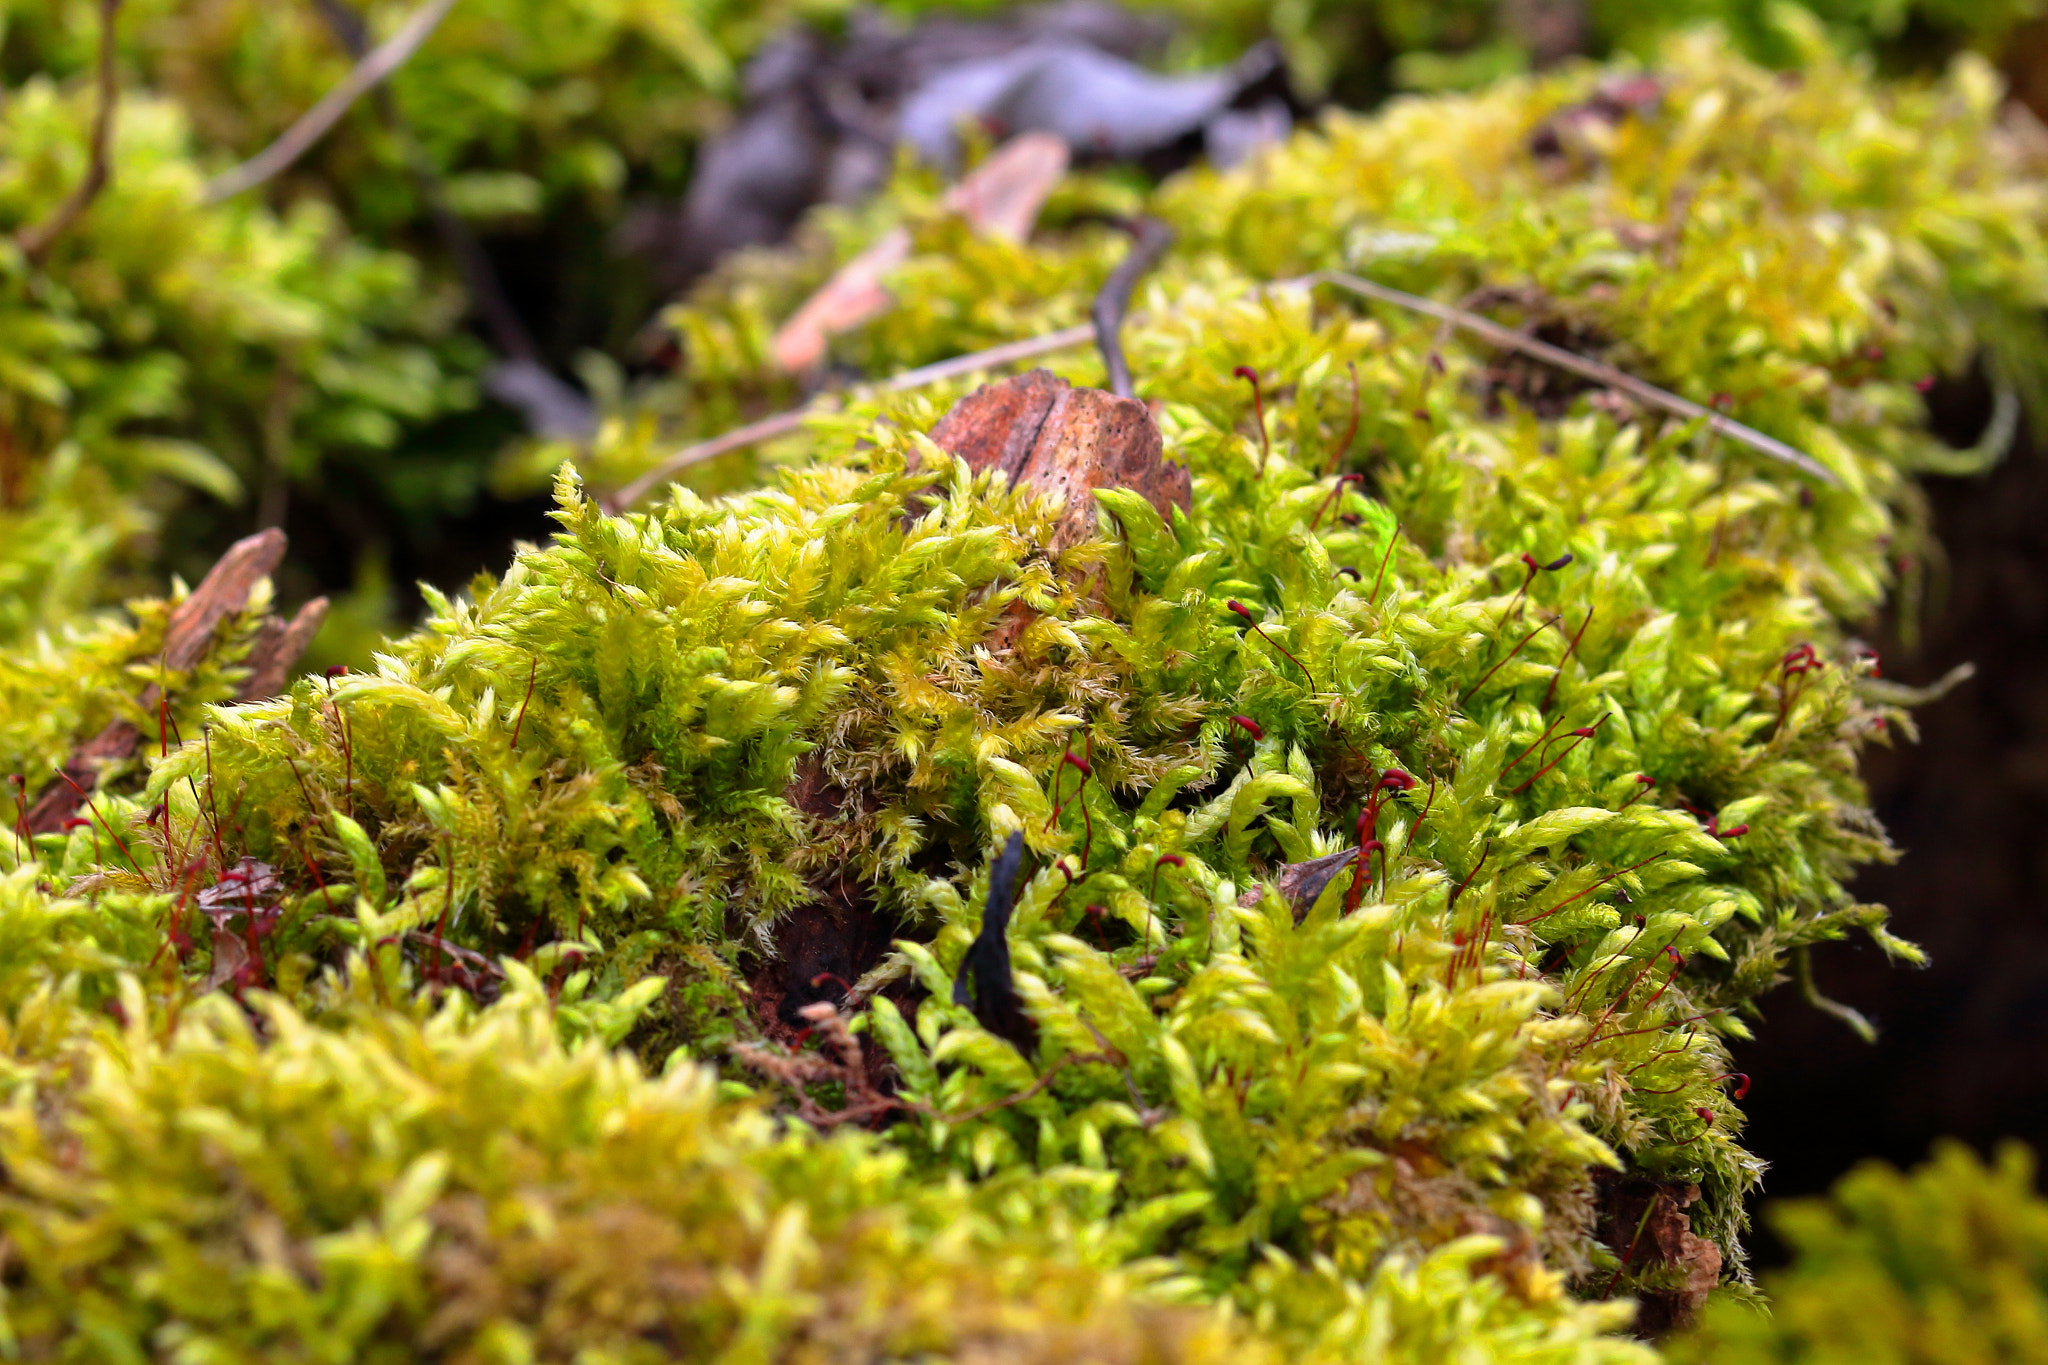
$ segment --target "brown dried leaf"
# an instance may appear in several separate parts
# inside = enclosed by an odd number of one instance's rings
[[[1073,387],[1047,370],[1040,370],[982,387],[955,406],[930,432],[933,443],[965,460],[977,472],[994,469],[1007,473],[1011,486],[1024,482],[1066,504],[1047,549],[1055,554],[1094,535],[1097,505],[1088,493],[1097,488],[1129,488],[1140,492],[1169,520],[1174,507],[1191,508],[1191,478],[1185,466],[1163,460],[1163,439],[1146,405],[1099,390]]]
[[[944,196],[945,208],[961,214],[976,230],[993,237],[1020,242],[1027,237],[1047,196],[1065,173],[1070,158],[1065,142],[1049,133],[1027,133],[1012,139]],[[880,281],[907,258],[912,240],[907,229],[898,227],[841,267],[779,330],[771,347],[776,364],[788,373],[812,369],[823,359],[830,335],[852,329],[889,308],[890,298]]]

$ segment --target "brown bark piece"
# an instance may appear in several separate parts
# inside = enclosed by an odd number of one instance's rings
[[[167,672],[185,672],[197,664],[211,645],[216,628],[227,616],[244,608],[257,583],[274,572],[283,557],[287,542],[283,531],[269,528],[235,543],[169,617],[161,659]],[[115,720],[71,755],[58,778],[43,789],[22,824],[29,834],[58,832],[72,818],[96,785],[103,766],[132,757],[142,741],[142,730],[126,720]],[[145,713],[157,710],[161,693],[153,683],[142,692],[139,702]]]
[[[236,699],[243,702],[264,700],[280,694],[293,669],[324,622],[330,599],[317,597],[305,603],[288,624],[275,616],[266,620],[248,657],[249,675]]]
[[[1186,467],[1163,459],[1163,439],[1145,404],[1095,389],[1077,388],[1047,370],[1037,369],[1025,375],[983,386],[956,405],[930,432],[933,443],[965,460],[977,472],[993,469],[1004,471],[1013,487],[1022,482],[1066,503],[1047,548],[1055,554],[1090,537],[1096,529],[1096,503],[1089,494],[1096,488],[1131,488],[1141,493],[1170,521],[1173,507],[1191,508],[1191,477]]]
[[[1679,1283],[1661,1292],[1645,1295],[1639,1312],[1638,1330],[1657,1337],[1689,1327],[1696,1321],[1714,1287],[1718,1284],[1722,1267],[1722,1256],[1715,1243],[1692,1232],[1689,1217],[1680,1210],[1698,1199],[1697,1186],[1687,1186],[1679,1199],[1661,1190],[1650,1213],[1646,1239],[1655,1245],[1655,1260],[1680,1271]]]
[[[1608,1177],[1595,1177],[1604,1190],[1598,1235],[1621,1254],[1626,1267],[1649,1281],[1638,1288],[1639,1308],[1634,1330],[1640,1336],[1657,1339],[1688,1328],[1696,1320],[1720,1277],[1724,1261],[1716,1243],[1693,1232],[1686,1209],[1698,1200],[1701,1190],[1694,1184],[1654,1184]]]
[[[199,662],[212,642],[213,631],[227,616],[244,608],[256,584],[273,573],[282,561],[288,543],[284,532],[270,527],[233,544],[185,601],[172,612],[162,657],[168,671],[187,671]]]

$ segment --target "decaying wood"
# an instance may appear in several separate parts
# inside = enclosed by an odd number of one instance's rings
[[[162,657],[166,670],[176,672],[188,671],[202,659],[210,646],[215,628],[231,614],[243,608],[258,583],[273,573],[282,561],[288,543],[283,531],[269,527],[232,545],[195,589],[171,614]]]
[[[1173,508],[1191,509],[1191,476],[1185,466],[1164,460],[1161,432],[1144,404],[1096,389],[1078,388],[1040,368],[1022,376],[983,386],[959,402],[931,431],[933,443],[965,460],[975,471],[1001,470],[1012,486],[1025,483],[1065,504],[1047,549],[1055,554],[1090,537],[1096,530],[1095,488],[1130,488],[1142,494],[1170,521]]]
[[[272,527],[235,543],[221,558],[191,594],[171,612],[160,661],[166,674],[188,672],[204,658],[221,623],[247,606],[251,592],[280,565],[288,542],[283,532]],[[74,752],[55,779],[43,789],[22,824],[28,834],[60,831],[98,784],[102,769],[133,757],[141,746],[144,731],[129,720],[114,720]],[[247,660],[251,673],[238,698],[245,701],[275,695],[324,618],[328,602],[322,598],[306,603],[288,625],[273,618],[264,623]],[[142,713],[155,714],[163,698],[160,688],[152,682],[138,697]]]
[[[323,596],[306,601],[288,624],[278,617],[268,618],[263,624],[248,656],[249,675],[236,698],[242,702],[264,700],[281,693],[292,671],[323,623],[329,607],[329,599]]]
[[[1686,1210],[1700,1198],[1697,1184],[1659,1184],[1608,1175],[1598,1179],[1601,1189],[1598,1234],[1621,1258],[1624,1268],[1638,1280],[1634,1290],[1639,1306],[1635,1329],[1639,1335],[1657,1339],[1692,1326],[1720,1278],[1724,1260],[1716,1243],[1694,1232]]]

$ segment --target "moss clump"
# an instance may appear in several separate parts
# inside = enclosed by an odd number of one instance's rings
[[[1559,1304],[1534,1314],[1479,1268],[1498,1244],[1474,1237],[1419,1262],[1389,1261],[1362,1281],[1273,1263],[1259,1273],[1290,1288],[1259,1327],[1197,1307],[1158,1261],[1120,1269],[1132,1235],[1106,1212],[1111,1181],[1074,1169],[1045,1180],[1025,1171],[977,1184],[921,1179],[903,1153],[852,1131],[820,1140],[726,1094],[708,1069],[684,1062],[657,1079],[596,1036],[566,1044],[543,982],[515,966],[503,997],[480,1011],[456,995],[436,1009],[379,1004],[364,973],[314,1021],[273,996],[208,997],[167,1016],[119,966],[147,947],[128,901],[52,902],[24,871],[0,880],[0,986],[12,1103],[0,1116],[0,1232],[6,1239],[4,1334],[24,1358],[444,1361],[723,1359],[1202,1362],[1356,1358],[1427,1362],[1454,1350],[1530,1365],[1640,1365],[1647,1353],[1597,1336],[1614,1313]]]
[[[1127,342],[1193,501],[1169,517],[1130,491],[1098,492],[1093,535],[1055,542],[1056,505],[974,474],[924,435],[965,387],[859,399],[803,436],[804,463],[718,501],[678,487],[652,510],[607,516],[564,471],[554,540],[449,599],[362,674],[299,681],[278,700],[228,708],[75,826],[8,853],[24,915],[80,927],[107,963],[34,967],[38,1046],[19,1052],[21,1159],[100,1161],[102,1248],[9,1292],[20,1335],[101,1310],[110,1339],[164,1344],[231,1328],[183,1278],[194,1263],[250,1267],[233,1297],[290,1342],[453,1341],[502,1320],[504,1339],[609,1349],[648,1324],[586,1285],[682,1283],[674,1348],[802,1355],[803,1333],[971,1356],[980,1295],[1016,1302],[1027,1354],[1069,1330],[1135,1341],[1156,1309],[1068,1295],[1082,1269],[1121,1265],[1149,1305],[1175,1298],[1295,1355],[1627,1360],[1585,1295],[1685,1296],[1742,1275],[1744,1196],[1756,1181],[1725,1046],[1794,957],[1854,930],[1911,959],[1843,882],[1886,848],[1855,778],[1857,748],[1905,721],[1840,623],[1876,605],[1913,515],[1909,469],[1933,455],[1912,381],[1987,344],[2007,379],[2039,351],[2027,306],[2048,294],[2040,181],[1975,65],[1935,89],[1882,90],[1839,64],[1786,83],[1703,41],[1671,50],[1655,105],[1613,124],[1583,119],[1595,72],[1333,122],[1236,175],[1177,181],[1151,202],[1184,229]],[[985,243],[927,220],[893,312],[843,344],[877,371],[1075,319],[1119,245],[1077,221],[1035,247]],[[1503,309],[1806,448],[1818,478],[1593,390],[1568,391],[1426,324],[1272,276],[1342,266]],[[753,1217],[661,1186],[647,1150],[602,1160],[640,1097],[699,1106],[695,1141],[736,1143],[731,1181],[791,1162]],[[712,1107],[711,1061],[733,1086],[767,1077],[823,1127],[892,1118],[879,1137],[764,1137],[757,1109]],[[880,1221],[873,1279],[806,1281],[801,1313],[763,1266],[834,1266],[862,1242],[820,1211],[844,1179]],[[991,904],[1003,905],[1023,1029],[955,989]],[[364,1087],[313,1218],[281,1171],[330,1132],[309,1093]],[[680,320],[700,337],[758,324],[759,306],[720,284]],[[1647,1256],[1614,1214],[1633,1199],[1674,1219],[1685,1261]],[[70,1227],[63,1184],[9,1187],[22,1226]],[[388,1287],[355,1300],[318,1257],[367,1246]],[[949,1262],[905,1253],[954,1220],[994,1219]],[[776,1210],[800,1208],[819,1254],[772,1254]],[[744,357],[696,380],[710,405],[762,380]],[[483,1287],[442,1339],[446,1265]],[[67,894],[162,936],[102,938]],[[1302,862],[1341,865],[1317,895],[1291,896]],[[130,1188],[122,1142],[168,1163]],[[1084,179],[1076,205],[1128,193]],[[150,1188],[182,1192],[157,1223]]]

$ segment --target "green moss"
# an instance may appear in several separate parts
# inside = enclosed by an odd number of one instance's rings
[[[553,540],[432,610],[368,670],[207,713],[206,730],[99,800],[99,822],[4,851],[18,914],[74,945],[30,973],[6,1166],[14,1333],[201,1356],[654,1352],[821,1358],[840,1348],[969,1358],[986,1332],[1033,1359],[1088,1341],[1390,1359],[1641,1359],[1605,1332],[1628,1312],[1569,1297],[1662,1285],[1595,1216],[1595,1170],[1702,1191],[1690,1214],[1743,1280],[1740,1232],[1760,1164],[1742,1148],[1726,1048],[1797,953],[1856,930],[1913,959],[1844,882],[1888,848],[1864,804],[1856,751],[1904,722],[1842,624],[1876,607],[1915,531],[1912,469],[1941,459],[1912,382],[1986,350],[1994,379],[2016,384],[2040,357],[2042,181],[1976,63],[1932,87],[1880,87],[1814,45],[1807,77],[1787,82],[1697,39],[1668,51],[1658,108],[1548,156],[1529,135],[1594,88],[1590,70],[1328,123],[1240,172],[1176,180],[1145,201],[1182,231],[1126,336],[1141,387],[1195,490],[1186,515],[1105,491],[1093,539],[1052,550],[1052,506],[973,475],[922,435],[968,384],[854,399],[795,438],[763,487],[715,499],[676,487],[652,510],[608,516],[562,471]],[[1132,192],[1084,177],[1042,242],[982,243],[901,192],[919,233],[891,312],[839,345],[873,374],[1076,321],[1121,244],[1078,213]],[[1811,451],[1825,482],[1594,391],[1566,390],[1418,319],[1275,278],[1333,266],[1509,313]],[[819,905],[877,926],[854,1025],[899,1081],[886,1133],[852,1139],[775,1128],[763,1079],[829,1123],[866,1076],[795,1040],[784,934]],[[1029,851],[1007,939],[1035,1038],[998,1038],[952,992],[988,900],[991,853],[1015,833]],[[721,276],[676,321],[690,338],[765,334],[773,302],[858,245],[873,222]],[[685,378],[686,412],[733,411],[782,383],[745,351]],[[18,687],[40,698],[69,656],[102,687],[163,608],[136,627],[55,646]],[[275,915],[196,899],[245,854],[277,869]],[[1275,887],[1283,866],[1376,842],[1298,916]],[[608,477],[643,461],[663,416],[644,405],[592,459]],[[11,718],[25,755],[57,739]]]
[[[2048,1358],[2048,1205],[2038,1193],[2031,1154],[2012,1144],[1987,1163],[1958,1144],[1944,1144],[1924,1166],[1904,1174],[1873,1162],[1844,1177],[1827,1199],[1792,1201],[1774,1206],[1767,1215],[1795,1255],[1790,1269],[1766,1278],[1771,1310],[1732,1302],[1714,1308],[1695,1337],[1674,1344],[1673,1359],[1743,1365],[1749,1362],[1871,1362],[2030,1361]]]
[[[657,1079],[595,1040],[565,1047],[541,981],[520,971],[497,1005],[390,1010],[360,992],[313,1022],[274,998],[198,1000],[174,1018],[157,1014],[134,979],[122,977],[106,1011],[85,1012],[78,982],[110,961],[79,943],[26,965],[12,948],[21,929],[76,936],[82,907],[40,908],[21,874],[0,883],[0,981],[6,982],[13,1103],[0,1112],[0,1229],[10,1250],[1,1328],[9,1349],[30,1359],[393,1360],[739,1359],[1186,1362],[1353,1358],[1426,1361],[1479,1350],[1491,1361],[1636,1364],[1645,1353],[1595,1335],[1612,1313],[1560,1305],[1533,1314],[1472,1268],[1493,1246],[1474,1238],[1419,1263],[1390,1262],[1362,1282],[1272,1262],[1260,1276],[1293,1289],[1258,1326],[1191,1306],[1157,1263],[1117,1269],[1121,1232],[1103,1214],[1107,1182],[1081,1173],[970,1184],[914,1179],[904,1155],[852,1132],[825,1141],[783,1128],[755,1103],[722,1098],[710,1071],[684,1063]],[[49,970],[73,972],[53,991],[47,975],[24,1002],[19,984]]]

